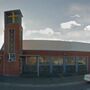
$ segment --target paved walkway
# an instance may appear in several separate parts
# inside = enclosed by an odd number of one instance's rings
[[[70,76],[66,77],[54,78],[33,78],[19,77],[0,77],[0,85],[4,85],[8,86],[13,85],[11,86],[25,87],[51,87],[60,86],[64,86],[78,84],[84,83],[83,76],[81,75],[79,76]]]

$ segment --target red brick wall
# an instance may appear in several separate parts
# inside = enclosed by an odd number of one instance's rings
[[[22,50],[20,36],[20,30],[22,30],[22,27],[20,25],[16,24],[10,24],[8,25],[7,25],[5,30],[5,34],[4,37],[5,35],[4,42],[5,46],[4,49],[5,47],[4,54],[3,67],[3,75],[19,75],[20,73],[20,69],[19,56],[21,54]],[[8,60],[8,52],[9,54],[8,49],[8,34],[7,34],[10,29],[12,29],[16,30],[15,35],[16,35],[15,38],[15,46],[16,60],[12,62],[10,62]]]
[[[86,52],[74,51],[49,51],[45,50],[47,51],[43,50],[23,50],[23,54],[26,55],[24,54],[29,55],[43,55],[56,56],[90,56],[90,52]]]
[[[2,75],[3,71],[3,58],[2,61],[0,59],[0,75]]]
[[[3,51],[0,51],[0,57],[2,57],[2,59],[0,61],[0,75],[2,75],[3,71]]]

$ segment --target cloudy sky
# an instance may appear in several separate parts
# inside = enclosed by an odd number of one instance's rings
[[[0,45],[1,47],[4,41],[3,37],[5,36],[3,35],[4,29],[4,11],[16,9],[20,9],[22,11],[23,17],[23,33],[24,31],[23,39],[36,39],[53,40],[60,40],[73,41],[86,42],[90,43],[90,0],[0,0]]]

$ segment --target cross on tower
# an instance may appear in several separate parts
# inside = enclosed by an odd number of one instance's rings
[[[13,14],[7,17],[12,18],[12,22],[15,23],[15,18],[16,20],[17,14],[16,16],[14,12],[11,13]]]

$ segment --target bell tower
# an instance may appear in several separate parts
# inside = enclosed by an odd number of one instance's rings
[[[8,11],[5,11],[4,14],[4,26],[5,24],[4,28],[5,26],[4,31],[4,53],[3,68],[3,74],[6,75],[11,75],[9,76],[15,75],[19,75],[20,73],[20,56],[22,53],[22,31],[23,33],[22,24],[22,16],[23,18],[21,11],[19,10],[12,10]]]

